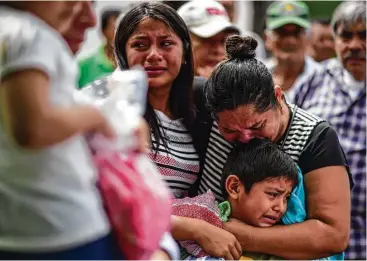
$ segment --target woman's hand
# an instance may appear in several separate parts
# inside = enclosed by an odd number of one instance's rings
[[[207,254],[214,257],[222,257],[228,260],[237,260],[241,257],[242,249],[240,244],[234,235],[225,230],[212,225],[206,222],[202,221],[199,228],[197,230],[197,238],[196,242],[200,245]]]
[[[244,238],[248,238],[246,239],[245,243],[247,240],[250,240],[249,237],[246,232],[246,228],[252,228],[249,225],[239,220],[234,218],[230,218],[229,221],[223,224],[223,228],[227,231],[234,235],[236,238],[240,238],[242,239],[240,243],[242,243]]]

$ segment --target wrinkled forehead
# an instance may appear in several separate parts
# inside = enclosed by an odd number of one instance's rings
[[[337,32],[346,31],[350,31],[352,32],[357,31],[361,31],[366,30],[366,24],[362,21],[358,21],[356,22],[352,22],[348,23],[346,22],[341,22],[338,27],[337,30]]]
[[[163,21],[157,19],[153,19],[149,17],[145,18],[140,22],[138,24],[130,37],[131,38],[138,35],[143,36],[149,36],[147,35],[156,36],[177,36],[176,34],[168,24]]]
[[[239,128],[244,129],[251,128],[255,124],[265,119],[269,116],[270,110],[266,111],[267,112],[260,113],[256,111],[254,106],[241,106],[233,110],[226,110],[217,114],[217,123],[223,127],[230,128],[234,128],[238,129]]]

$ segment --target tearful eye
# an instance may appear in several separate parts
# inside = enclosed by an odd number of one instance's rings
[[[262,123],[262,124],[254,128],[254,130],[258,130],[262,129],[265,125],[265,123]]]
[[[172,42],[168,41],[164,41],[163,43],[162,41],[162,46],[167,47],[172,45]]]
[[[132,47],[135,48],[143,48],[146,46],[142,43],[140,42],[136,42],[132,44]]]
[[[232,134],[237,132],[237,131],[229,129],[223,129],[224,132],[228,134]]]
[[[253,127],[250,128],[253,130],[262,130],[260,129],[264,128],[266,121],[264,121],[260,124],[259,122],[258,124],[253,126]]]

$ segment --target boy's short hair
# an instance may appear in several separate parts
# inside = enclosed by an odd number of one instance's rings
[[[230,175],[234,175],[238,177],[244,186],[247,194],[250,191],[252,186],[256,183],[263,181],[268,178],[285,178],[291,180],[295,186],[298,182],[298,171],[296,163],[292,159],[291,157],[279,149],[277,145],[272,143],[268,140],[264,139],[252,139],[248,144],[236,144],[228,156],[226,163],[223,170],[222,181],[222,191],[225,198],[227,198],[228,194],[225,187],[227,177]]]

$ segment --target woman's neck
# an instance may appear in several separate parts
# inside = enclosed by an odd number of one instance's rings
[[[161,88],[150,88],[148,92],[148,100],[153,109],[156,110],[160,111],[166,115],[167,117],[172,118],[171,112],[169,106],[169,102],[170,88],[163,87]]]

